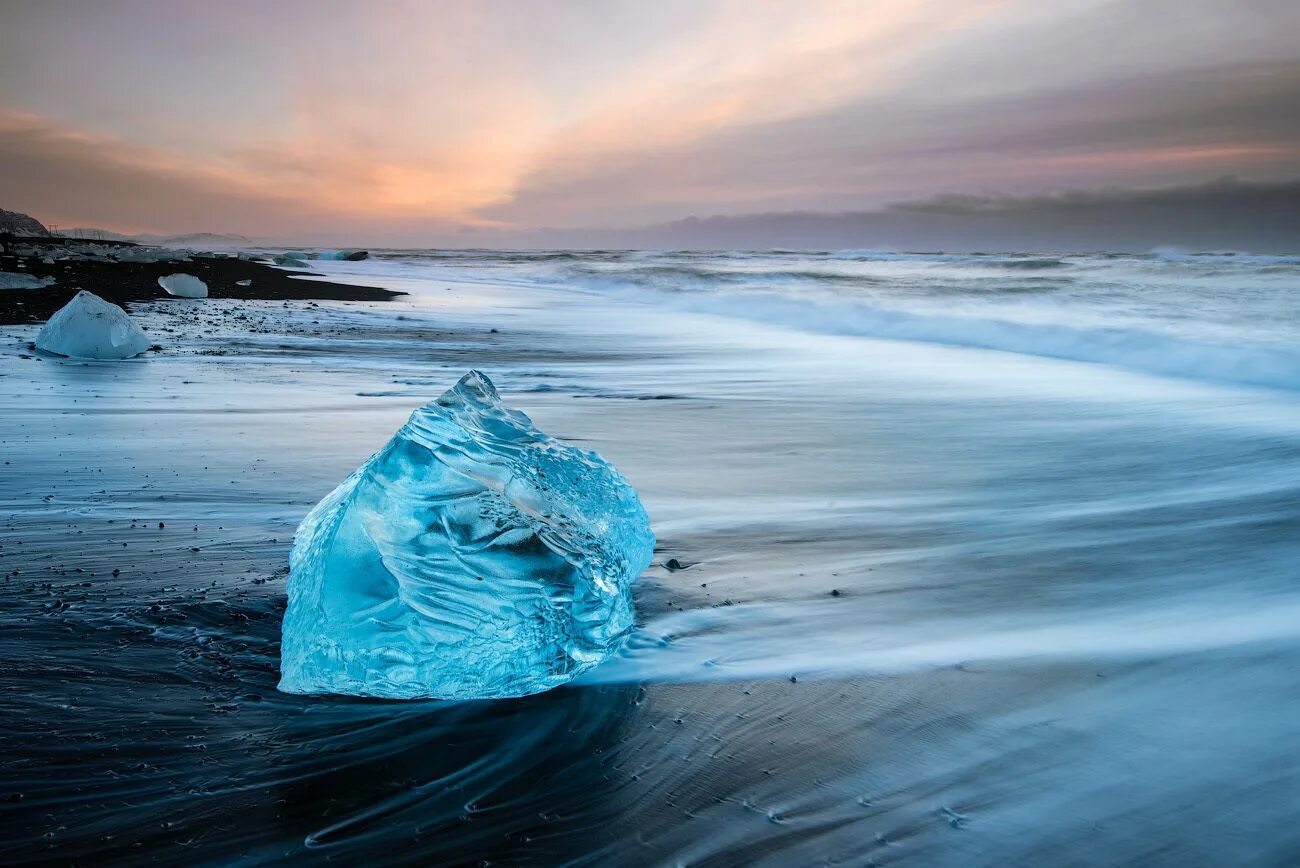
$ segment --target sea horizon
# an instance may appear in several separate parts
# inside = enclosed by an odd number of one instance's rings
[[[123,0],[107,4],[4,0],[0,19],[0,864],[19,866],[506,866],[740,868],[1291,868],[1300,864],[1300,34],[1297,1],[673,0],[630,2]]]

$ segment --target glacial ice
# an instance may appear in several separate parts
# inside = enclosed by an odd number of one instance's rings
[[[117,360],[135,356],[149,348],[150,342],[145,334],[123,309],[89,292],[82,290],[52,316],[38,333],[35,343],[38,349],[60,355],[83,359]]]
[[[131,247],[117,249],[113,255],[120,262],[152,263],[178,261],[183,261],[189,258],[186,252],[162,248],[148,247]]]
[[[36,289],[45,287],[54,283],[54,279],[47,277],[43,278],[21,273],[0,271],[0,290],[13,289]]]
[[[205,282],[195,276],[185,273],[176,273],[158,277],[158,283],[167,293],[173,296],[187,298],[208,298],[208,288]]]
[[[369,252],[365,250],[355,249],[343,249],[341,250],[327,250],[319,252],[314,258],[321,260],[350,261],[361,261],[369,258]]]
[[[307,258],[305,254],[295,251],[290,251],[283,254],[277,255],[273,257],[274,264],[278,266],[286,267],[307,268]]]
[[[635,490],[600,455],[560,443],[537,429],[526,415],[503,405],[491,381],[473,370],[452,389],[415,412],[390,441],[312,510],[298,529],[290,559],[288,607],[284,615],[280,690],[292,693],[331,693],[396,698],[468,699],[521,696],[554,688],[607,659],[626,639],[635,622],[630,584],[650,563],[655,539]]]

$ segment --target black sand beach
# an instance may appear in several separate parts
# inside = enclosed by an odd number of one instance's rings
[[[391,299],[403,293],[331,281],[305,280],[300,276],[320,277],[310,270],[288,271],[264,263],[217,255],[191,257],[188,261],[156,262],[118,262],[83,259],[58,259],[51,264],[43,261],[47,254],[88,243],[80,240],[55,237],[19,237],[0,235],[0,271],[23,273],[39,278],[53,278],[56,282],[45,289],[0,292],[0,324],[43,322],[83,288],[113,303],[126,306],[131,303],[170,297],[157,283],[157,278],[182,271],[200,278],[209,286],[209,297],[254,300],[318,300],[378,302]],[[129,242],[98,241],[92,243],[106,247],[134,248]],[[14,246],[38,249],[35,255],[17,255],[11,251]],[[252,281],[248,286],[237,285],[242,280]]]
[[[0,861],[18,864],[216,864],[927,865],[955,866],[1139,864],[1294,864],[1300,848],[1289,822],[1300,786],[1295,591],[1300,420],[1292,393],[1165,378],[1018,353],[805,332],[523,279],[552,266],[430,251],[425,260],[320,263],[327,278],[411,293],[384,303],[216,298],[135,300],[130,313],[164,348],[133,361],[88,362],[30,354],[33,324],[0,327],[0,636]],[[571,686],[517,701],[456,703],[291,696],[276,691],[288,550],[300,518],[424,404],[475,367],[543,430],[607,457],[641,493],[660,544],[635,589],[639,630],[623,653]],[[1086,261],[1076,269],[1144,287],[1174,265]]]
[[[1300,868],[1300,0],[1045,3],[949,0],[570,2],[278,2],[0,0],[0,866],[459,868]]]

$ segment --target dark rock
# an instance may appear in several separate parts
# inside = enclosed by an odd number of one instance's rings
[[[43,322],[76,295],[77,287],[88,288],[107,301],[129,309],[130,302],[149,301],[169,297],[157,284],[157,278],[177,271],[176,262],[124,261],[105,256],[67,258],[45,263],[47,257],[84,250],[87,243],[57,236],[20,238],[0,233],[0,271],[22,271],[38,278],[53,278],[54,284],[41,289],[14,293],[0,293],[0,325]],[[404,293],[332,282],[295,280],[295,274],[310,274],[305,271],[291,273],[266,265],[237,258],[199,258],[185,263],[184,269],[209,285],[209,298],[276,300],[386,301]],[[129,242],[99,241],[94,244],[105,251],[136,249]]]
[[[38,221],[27,214],[0,209],[0,232],[21,237],[49,237],[51,232]]]

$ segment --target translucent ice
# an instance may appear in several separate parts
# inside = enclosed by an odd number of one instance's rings
[[[39,278],[31,275],[12,272],[0,272],[0,289],[36,289],[45,287],[55,282],[53,278]]]
[[[315,507],[299,527],[292,552],[283,634],[280,690],[295,693],[335,693],[385,697],[458,699],[521,696],[554,688],[603,661],[620,646],[634,625],[630,584],[651,561],[654,538],[637,494],[615,469],[594,453],[563,444],[536,429],[525,414],[505,407],[487,376],[473,371],[439,398],[416,411],[392,440]]]
[[[177,261],[181,261],[188,258],[185,252],[161,248],[150,247],[118,248],[113,255],[119,262],[132,262],[147,263]]]
[[[204,281],[192,275],[184,273],[176,273],[158,277],[158,283],[167,293],[173,296],[187,298],[208,298],[208,287]]]
[[[315,258],[322,260],[355,261],[361,261],[369,258],[369,254],[367,250],[351,249],[344,249],[342,250],[328,250],[319,252]]]
[[[151,343],[145,334],[123,309],[89,292],[81,291],[51,317],[38,333],[35,343],[43,351],[76,358],[89,359],[125,359],[145,351]]]

